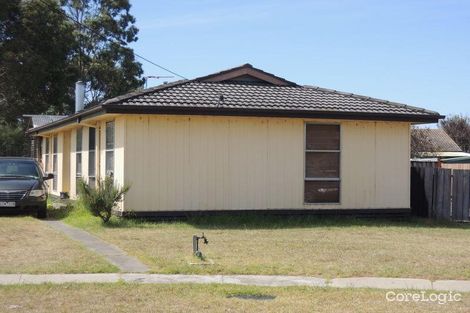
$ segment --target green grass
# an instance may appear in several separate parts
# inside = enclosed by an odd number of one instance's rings
[[[27,273],[31,274],[48,273],[87,273],[118,272],[117,268],[109,263],[101,257],[88,250],[78,243],[69,239],[64,235],[54,230],[38,220],[30,217],[0,217],[0,273],[4,274],[9,273]]]
[[[98,218],[90,216],[83,208],[68,211],[63,220],[67,223],[86,230],[134,255],[151,268],[152,272],[163,273],[300,275],[319,276],[327,278],[361,276],[404,277],[414,277],[432,279],[470,279],[468,260],[470,253],[470,228],[466,225],[434,222],[429,220],[417,219],[396,220],[364,219],[337,217],[282,217],[247,214],[236,216],[193,217],[185,220],[167,221],[156,221],[137,219],[121,219],[114,216],[108,226],[104,225]],[[192,256],[192,235],[203,233],[209,238],[209,245],[201,245],[206,260],[215,264],[193,265],[199,261]]]
[[[111,284],[21,285],[0,287],[0,311],[13,312],[197,312],[356,312],[372,312],[376,313],[393,312],[467,312],[470,305],[470,294],[462,294],[462,301],[443,304],[419,302],[387,302],[385,296],[386,290],[291,287],[280,288],[252,287],[225,285],[142,285],[121,283]],[[261,296],[273,300],[255,300]]]

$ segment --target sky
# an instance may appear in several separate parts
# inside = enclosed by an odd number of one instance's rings
[[[470,114],[470,0],[408,0],[382,1],[360,0],[313,0],[309,1],[243,0],[131,0],[131,13],[137,18],[136,26],[140,29],[138,42],[131,44],[135,52],[187,78],[202,76],[247,63],[299,84],[319,86],[403,103],[436,111],[442,114]],[[172,75],[150,64],[142,61],[145,75]],[[148,87],[180,78],[176,77],[163,79],[149,79]]]

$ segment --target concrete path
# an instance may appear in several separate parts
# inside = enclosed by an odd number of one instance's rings
[[[359,278],[337,278],[329,281],[325,279],[312,277],[290,276],[243,275],[181,275],[122,273],[111,273],[107,274],[46,274],[42,275],[18,274],[0,274],[0,285],[29,284],[34,284],[51,283],[55,284],[72,283],[114,283],[119,282],[153,284],[174,284],[183,283],[206,284],[228,284],[258,286],[268,286],[272,287],[289,286],[330,287],[339,288],[372,288],[389,290],[394,289],[432,290],[441,291],[470,292],[470,281],[432,281],[421,279],[391,278],[357,277]]]
[[[119,268],[121,272],[130,273],[142,273],[146,272],[150,269],[135,258],[128,255],[118,247],[108,243],[94,236],[87,232],[65,224],[60,221],[43,221],[48,225],[57,230],[63,233],[72,239],[78,241],[88,248],[96,253],[101,255],[107,259],[111,263]]]

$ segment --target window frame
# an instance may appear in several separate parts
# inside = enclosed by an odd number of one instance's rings
[[[51,138],[47,137],[45,139],[45,149],[44,153],[45,157],[44,164],[44,172],[49,173],[49,169],[50,155],[50,139]]]
[[[342,202],[342,170],[341,166],[342,162],[342,150],[343,146],[342,135],[342,127],[341,123],[337,122],[324,123],[318,122],[304,122],[304,131],[303,154],[303,201],[304,205],[310,206],[317,205],[340,205]],[[306,172],[307,153],[316,153],[314,152],[323,153],[338,153],[339,158],[338,171],[338,178],[314,177],[307,177]],[[319,149],[307,149],[307,125],[324,125],[339,126],[339,149],[335,150],[336,149],[317,150]],[[307,181],[328,182],[338,182],[339,186],[338,198],[338,202],[307,202],[305,198],[306,184]]]
[[[52,190],[54,191],[58,191],[58,148],[59,144],[58,139],[58,135],[54,135],[52,138],[52,172],[54,176],[52,184]]]
[[[97,133],[96,128],[92,127],[89,127],[88,130],[88,184],[94,187],[96,184],[97,169],[96,164],[97,155],[96,150],[96,145]],[[91,134],[93,131],[94,137],[93,141],[94,145],[91,145],[91,141],[90,139],[92,138]],[[92,176],[91,174],[91,164],[93,167],[94,172]],[[93,159],[92,161],[91,154],[92,152],[93,154]],[[91,183],[91,181],[93,181],[93,186]]]
[[[105,125],[104,134],[105,132],[104,149],[105,158],[104,161],[105,177],[110,177],[114,178],[115,174],[115,165],[116,167],[115,160],[115,145],[116,139],[115,141],[116,127],[115,120],[105,121]],[[107,142],[108,144],[108,127],[109,123],[113,125],[113,144],[112,149],[108,149]],[[108,153],[112,152],[113,158],[113,164],[112,168],[111,175],[108,175]]]
[[[78,194],[78,183],[79,179],[83,179],[83,127],[80,127],[76,129],[75,136],[75,193]],[[80,156],[80,172],[77,171],[78,167],[78,156]],[[79,144],[78,146],[78,141],[79,133],[80,131],[80,149],[78,150]]]

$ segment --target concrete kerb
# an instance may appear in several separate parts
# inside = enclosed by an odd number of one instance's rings
[[[329,281],[323,278],[294,276],[243,275],[187,275],[128,273],[99,273],[95,274],[0,274],[0,285],[37,284],[50,283],[54,284],[75,283],[115,283],[120,282],[142,284],[229,284],[251,286],[284,287],[289,286],[326,287],[339,288],[364,288],[385,289],[389,290],[396,289],[429,290],[464,292],[470,292],[470,281],[448,280],[440,280],[433,282],[424,279],[400,278],[363,277],[341,278],[336,278]]]
[[[436,280],[438,281],[434,281],[432,285],[434,290],[449,291],[470,292],[470,281],[452,280]]]
[[[388,289],[406,289],[425,290],[429,290],[433,288],[431,280],[420,279],[406,278],[391,278],[369,277],[352,277],[350,278],[336,278],[331,280],[328,285],[331,287],[344,288],[365,288]]]

